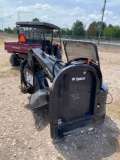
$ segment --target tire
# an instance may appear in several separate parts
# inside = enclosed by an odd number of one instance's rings
[[[20,65],[20,61],[18,59],[17,55],[13,54],[10,56],[10,62],[12,66],[19,66]]]
[[[20,88],[21,92],[25,94],[26,93],[32,94],[34,91],[34,87],[30,86],[29,87],[26,81],[26,80],[25,76],[26,78],[25,71],[27,63],[27,60],[25,59],[21,62],[20,71],[20,75],[21,83],[21,87]]]

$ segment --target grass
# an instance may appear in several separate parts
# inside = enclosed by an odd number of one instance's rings
[[[63,160],[62,156],[60,155],[62,154],[58,154],[56,158],[56,160]]]

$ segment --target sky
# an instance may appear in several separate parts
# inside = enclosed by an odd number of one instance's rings
[[[18,21],[32,21],[33,18],[37,18],[42,22],[48,22],[57,25],[62,28],[71,28],[73,24],[77,20],[78,20],[82,21],[86,29],[92,21],[101,21],[102,13],[102,9],[104,4],[104,0],[75,0],[24,0],[16,0],[18,1],[12,0],[0,0],[0,29],[5,29],[3,28],[11,27],[11,28],[15,27],[15,23]],[[108,26],[108,24],[119,25],[120,27],[120,0],[107,0],[106,4],[106,8],[104,17],[104,21]]]

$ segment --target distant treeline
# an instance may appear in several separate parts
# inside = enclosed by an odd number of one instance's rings
[[[91,37],[98,37],[99,35],[99,31],[101,26],[101,22],[99,21],[97,22],[95,21],[90,24],[87,30],[86,31],[85,26],[82,21],[77,20],[72,26],[71,29],[67,28],[63,28],[61,29],[61,33],[63,36],[66,35],[74,36]],[[102,24],[101,35],[101,37],[110,38],[120,38],[120,26],[115,26],[111,24],[107,25],[104,21]],[[10,27],[6,28],[5,27],[4,31],[11,34],[14,33],[16,33],[16,29],[15,28],[11,29]],[[39,19],[35,18],[31,21],[39,21]]]
[[[71,29],[67,28],[62,29],[61,32],[62,35],[66,35],[79,36],[96,37],[100,36],[99,35],[100,28],[101,26],[101,22],[99,21],[97,22],[95,21],[90,24],[87,30],[85,30],[85,25],[80,21],[76,21],[73,25]],[[101,35],[101,37],[112,38],[120,38],[120,26],[114,26],[111,24],[107,25],[104,21],[102,24]]]

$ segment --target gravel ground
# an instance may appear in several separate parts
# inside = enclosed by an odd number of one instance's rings
[[[103,126],[98,126],[93,130],[89,131],[85,131],[67,137],[62,141],[56,144],[52,144],[52,140],[50,137],[49,112],[49,108],[46,107],[34,110],[30,110],[29,105],[29,94],[24,94],[20,93],[20,89],[19,68],[12,68],[8,62],[9,56],[4,49],[3,41],[12,41],[15,39],[5,38],[4,37],[0,39],[0,104],[0,108],[1,112],[0,117],[0,121],[1,125],[0,130],[0,160],[120,160],[120,110],[120,60],[120,48],[111,46],[99,46],[99,51],[103,76],[104,80],[109,86],[109,90],[112,95],[114,99],[113,103],[107,106],[107,113],[105,122]],[[110,99],[108,96],[108,102]]]

